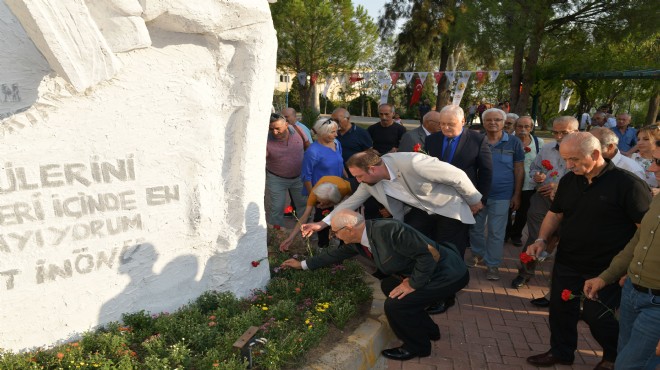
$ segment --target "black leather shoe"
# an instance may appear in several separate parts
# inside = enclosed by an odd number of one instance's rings
[[[550,305],[550,301],[544,297],[542,297],[540,298],[534,299],[530,301],[530,303],[538,307],[547,307]]]
[[[516,289],[522,287],[526,284],[528,283],[529,279],[520,275],[519,275],[511,282],[511,286]]]
[[[437,333],[429,336],[429,339],[432,341],[437,341],[441,339],[441,335],[439,331]]]
[[[527,362],[538,367],[548,367],[552,366],[556,364],[568,365],[572,365],[573,361],[562,360],[556,357],[554,357],[550,350],[547,352],[539,355],[531,356],[527,358]]]
[[[522,245],[522,241],[520,237],[511,237],[510,240],[513,246],[517,247],[521,247]]]
[[[404,361],[417,357],[426,357],[430,355],[430,353],[426,354],[419,354],[410,352],[402,347],[398,347],[396,348],[392,348],[383,350],[382,353],[383,356],[390,359]]]
[[[433,315],[443,313],[447,311],[449,307],[453,306],[455,303],[455,297],[450,297],[452,298],[449,298],[444,301],[439,302],[426,308],[426,312],[431,315]]]

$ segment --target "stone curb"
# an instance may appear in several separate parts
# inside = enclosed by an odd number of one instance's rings
[[[373,301],[368,318],[352,333],[341,343],[337,345],[329,352],[324,355],[315,362],[302,368],[306,370],[349,370],[386,369],[386,359],[381,356],[381,352],[389,342],[393,340],[395,337],[389,326],[384,313],[384,305],[385,297],[380,290],[380,281],[370,275],[365,274],[365,279],[371,287],[373,292]]]

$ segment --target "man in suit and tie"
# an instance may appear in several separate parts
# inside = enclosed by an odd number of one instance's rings
[[[440,123],[439,119],[440,113],[436,111],[430,111],[424,115],[422,125],[405,133],[402,138],[399,145],[399,152],[413,152],[416,145],[420,144],[420,148],[424,148],[426,137],[436,132],[440,131]]]
[[[387,298],[384,304],[384,310],[390,326],[399,339],[403,342],[402,346],[383,350],[382,354],[387,358],[404,361],[417,357],[428,357],[431,352],[431,341],[440,340],[440,332],[438,327],[423,309],[438,298],[453,295],[468,284],[469,276],[465,264],[453,246],[437,243],[411,227],[397,220],[387,219],[364,220],[362,216],[348,209],[337,210],[332,220],[332,232],[346,244],[327,249],[305,261],[290,259],[283,263],[281,267],[313,270],[338,263],[348,258],[359,255],[372,259],[379,269],[389,276],[381,281],[381,289]]]
[[[426,137],[425,149],[428,154],[453,165],[464,171],[477,189],[483,195],[482,202],[485,203],[490,191],[492,176],[492,155],[485,136],[476,131],[464,128],[464,110],[456,105],[447,105],[441,109],[439,118],[441,131]],[[469,224],[446,219],[437,225],[441,240],[452,241],[456,246],[463,257],[469,243]],[[428,308],[428,312],[433,314],[445,312],[448,308],[455,304],[455,297],[451,297],[445,301],[437,303]]]
[[[425,147],[427,153],[464,171],[477,189],[482,195],[482,203],[486,200],[490,191],[492,176],[492,155],[484,135],[472,130],[464,129],[464,112],[458,105],[449,105],[442,108],[439,115],[441,131],[427,137]],[[444,239],[454,242],[463,256],[469,243],[469,225],[452,222],[447,225],[439,225],[445,229]]]
[[[329,225],[335,212],[341,209],[356,209],[372,195],[396,219],[404,222],[420,231],[432,239],[441,242],[454,242],[445,238],[438,238],[438,223],[448,224],[447,218],[458,223],[474,224],[474,214],[483,207],[481,200],[482,196],[476,189],[464,171],[421,153],[390,153],[380,157],[377,151],[370,149],[352,156],[347,163],[349,170],[361,184],[352,195],[334,208],[336,209],[320,222],[302,225],[303,236],[307,236],[314,232],[324,229]]]

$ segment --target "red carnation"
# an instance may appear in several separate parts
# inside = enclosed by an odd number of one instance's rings
[[[418,143],[413,146],[413,152],[420,152],[421,148],[421,144],[419,143]]]
[[[561,299],[564,301],[568,301],[572,299],[573,297],[573,295],[571,291],[567,289],[564,289],[561,294]]]
[[[558,174],[558,172],[556,171],[552,171],[554,172],[550,173],[550,176],[553,177],[557,176]]]
[[[258,261],[252,261],[251,263],[253,267],[258,267],[260,264],[260,262]]]
[[[542,160],[541,165],[547,170],[552,170],[554,168],[549,160]]]
[[[281,228],[281,226],[279,225],[274,225],[273,228],[277,230],[280,230]]]
[[[533,257],[524,252],[521,252],[519,256],[520,260],[523,264],[527,264],[533,261]]]
[[[292,213],[294,209],[293,208],[290,204],[289,206],[285,207],[284,212],[285,214],[290,213]]]
[[[524,148],[524,152],[527,153],[531,152],[531,148],[529,146],[525,146]]]
[[[327,216],[330,212],[330,210],[326,209],[322,211],[322,215],[325,216]]]

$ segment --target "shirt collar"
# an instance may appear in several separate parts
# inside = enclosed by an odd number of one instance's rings
[[[397,177],[396,175],[385,162],[383,162],[389,174],[390,179],[388,180],[391,181],[395,181]]]
[[[369,243],[369,241],[367,235],[366,225],[365,224],[361,238],[361,244],[365,246],[371,251],[371,247]]]
[[[423,125],[421,126],[426,136],[429,136],[431,134]]]

